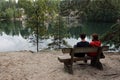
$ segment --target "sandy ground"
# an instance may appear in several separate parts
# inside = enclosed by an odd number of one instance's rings
[[[120,80],[120,53],[105,53],[106,58],[101,60],[101,61],[103,64],[104,70],[102,71],[96,69],[90,66],[89,65],[89,61],[87,64],[83,63],[83,61],[76,62],[73,67],[74,73],[73,75],[69,74],[68,73],[64,71],[63,64],[58,61],[57,58],[60,55],[62,55],[62,52],[60,51],[44,51],[36,53],[32,53],[28,51],[23,51],[19,52],[1,52],[0,55],[0,80]],[[80,64],[82,65],[79,65]]]

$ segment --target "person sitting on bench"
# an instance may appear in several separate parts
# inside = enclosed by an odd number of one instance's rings
[[[101,45],[101,41],[99,39],[98,34],[94,33],[93,35],[92,33],[92,40],[89,44],[91,45],[89,46],[96,47],[100,47]],[[95,52],[89,54],[88,52],[88,56],[93,57],[94,57],[98,54],[97,53],[93,53]]]
[[[89,46],[89,42],[85,40],[86,36],[86,34],[82,33],[84,34],[80,34],[81,41],[76,44],[76,45],[73,46],[75,47],[88,47]],[[84,55],[88,53],[80,53],[80,54],[78,53],[74,53],[74,56],[77,57],[84,57],[86,56]]]
[[[98,34],[94,33],[93,35],[92,33],[92,40],[89,44],[91,45],[89,46],[96,47],[100,47],[101,45],[101,41],[99,39]],[[95,66],[97,53],[93,52],[94,53],[88,53],[87,55],[94,58],[91,59],[91,66]],[[105,57],[102,52],[100,56],[102,58],[104,58]]]

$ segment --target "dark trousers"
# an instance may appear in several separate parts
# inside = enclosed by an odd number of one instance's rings
[[[98,69],[103,70],[103,67],[101,62],[99,62],[101,61],[96,58],[98,57],[94,57],[92,58],[91,59],[91,64],[90,65],[97,68]]]
[[[85,57],[85,53],[74,53],[74,56],[77,57]]]

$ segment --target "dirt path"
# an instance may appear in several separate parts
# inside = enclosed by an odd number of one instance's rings
[[[88,61],[88,64],[84,64],[82,61],[80,62],[75,63],[73,68],[74,72],[74,75],[71,75],[66,72],[64,72],[63,66],[64,65],[57,60],[57,56],[62,55],[63,54],[59,51],[44,51],[37,53],[33,53],[25,51],[20,51],[22,52],[10,52],[0,53],[0,80],[120,80],[120,54],[114,53],[109,53],[111,54],[106,53],[106,58],[100,61],[103,63],[104,70],[102,71],[96,69],[88,65],[89,63]],[[77,65],[81,63],[83,65]]]

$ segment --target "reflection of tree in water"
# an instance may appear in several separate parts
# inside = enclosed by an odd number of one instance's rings
[[[51,24],[49,26],[48,30],[48,34],[53,37],[52,41],[54,41],[48,45],[50,48],[54,48],[52,47],[57,48],[61,48],[63,44],[64,45],[66,42],[62,39],[68,36],[68,30],[67,32],[68,29],[67,28],[66,21],[60,17],[58,18],[56,19],[58,20],[51,22]]]
[[[0,22],[0,31],[2,35],[2,32],[6,33],[8,35],[12,35],[12,36],[21,34],[23,37],[31,35],[30,34],[29,29],[27,28],[23,28],[20,21],[14,21],[16,22],[11,21],[7,22],[8,21],[4,21]]]
[[[18,25],[17,28],[14,24],[14,22],[10,21],[9,22],[5,21],[1,21],[3,22],[0,22],[1,25],[0,26],[1,31],[6,33],[8,35],[18,35],[19,33],[20,27]]]
[[[78,39],[80,34],[82,33],[82,27],[80,26],[76,27],[70,27],[69,30],[70,36],[74,38]]]
[[[89,36],[94,33],[96,33],[100,35],[100,36],[104,34],[102,33],[104,33],[110,29],[110,26],[114,25],[112,24],[114,23],[109,23],[95,22],[87,22],[83,23],[84,27],[82,27],[82,30]]]

